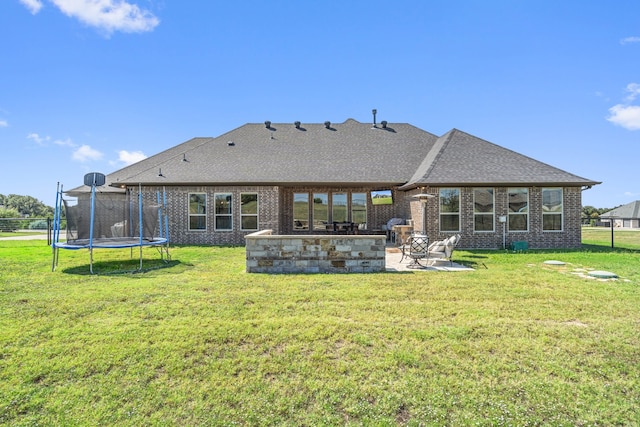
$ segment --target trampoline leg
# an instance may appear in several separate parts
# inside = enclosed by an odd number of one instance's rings
[[[52,256],[52,267],[51,271],[54,272],[57,265],[57,251],[58,249],[54,247],[52,251],[53,251]]]
[[[89,249],[90,257],[90,274],[93,274],[93,261],[92,248]]]

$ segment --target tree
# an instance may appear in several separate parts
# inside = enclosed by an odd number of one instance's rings
[[[0,231],[15,231],[19,225],[19,221],[13,219],[21,217],[18,211],[14,209],[0,208],[0,218],[4,219],[11,218],[11,220],[4,220],[0,221]]]
[[[592,206],[583,206],[582,209],[582,216],[586,218],[593,218],[593,214],[596,213],[597,216],[598,214],[598,209]]]
[[[45,205],[45,204],[31,196],[25,196],[13,194],[6,196],[0,194],[0,206],[2,206],[6,209],[12,209],[18,212],[17,217],[27,216],[32,217],[49,217],[53,216],[54,210],[53,208]]]

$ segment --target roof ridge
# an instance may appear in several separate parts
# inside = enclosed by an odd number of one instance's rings
[[[403,187],[413,184],[427,176],[431,171],[436,162],[437,159],[441,154],[455,132],[460,132],[454,128],[438,138],[426,155],[414,174],[411,178]]]

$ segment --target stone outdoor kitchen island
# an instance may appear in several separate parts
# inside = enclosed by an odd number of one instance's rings
[[[309,235],[305,236],[293,235],[273,235],[270,229],[246,235],[246,271],[250,273],[349,273],[380,272],[385,271],[385,236],[377,235]]]

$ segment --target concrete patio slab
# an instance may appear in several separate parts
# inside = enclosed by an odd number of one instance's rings
[[[452,272],[469,271],[474,271],[474,269],[455,262],[450,263],[445,260],[439,260],[434,263],[431,259],[429,263],[423,262],[424,267],[416,268],[408,268],[412,260],[405,256],[401,263],[402,253],[398,248],[387,247],[386,249],[385,266],[387,272],[400,272],[421,271],[425,272],[432,271],[448,271]]]

